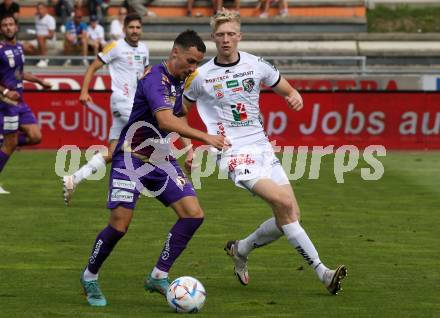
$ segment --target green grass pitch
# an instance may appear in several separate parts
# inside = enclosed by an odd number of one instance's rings
[[[302,224],[315,244],[323,261],[328,265],[346,264],[350,271],[339,296],[330,296],[311,270],[284,238],[251,254],[249,262],[250,284],[242,288],[233,275],[231,262],[222,249],[228,239],[241,238],[270,216],[270,211],[264,202],[235,187],[228,180],[219,180],[214,176],[203,180],[203,188],[197,192],[206,214],[205,222],[171,271],[171,278],[191,274],[202,281],[208,293],[207,301],[199,317],[375,317],[440,317],[440,152],[390,152],[382,159],[386,172],[380,181],[362,181],[358,169],[346,174],[344,184],[337,184],[333,172],[333,161],[331,155],[322,161],[320,179],[292,181],[302,212]],[[140,199],[130,230],[103,266],[100,275],[101,286],[110,304],[105,308],[90,308],[81,293],[79,275],[86,262],[96,235],[107,223],[108,213],[105,207],[107,192],[107,180],[85,182],[76,190],[72,208],[65,207],[61,197],[61,184],[54,171],[55,153],[22,151],[15,154],[0,177],[2,185],[13,194],[0,196],[0,317],[177,317],[158,294],[146,294],[143,289],[143,278],[155,264],[168,230],[175,221],[174,213],[151,198]]]

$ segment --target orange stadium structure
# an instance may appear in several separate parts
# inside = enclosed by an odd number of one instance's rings
[[[336,1],[332,3],[325,2],[321,3],[317,2],[310,3],[304,2],[297,2],[289,3],[289,16],[294,17],[366,17],[366,9],[362,1],[348,1],[344,3],[343,1]],[[149,10],[153,12],[159,17],[185,17],[187,12],[186,6],[186,2],[182,1],[181,5],[174,3],[169,5],[158,2],[152,3],[148,6]],[[20,17],[34,17],[36,10],[35,3],[31,1],[22,1],[20,13]],[[255,8],[255,3],[248,2],[241,5],[240,13],[242,17],[257,17],[259,13]],[[193,11],[194,15],[210,16],[213,13],[211,4],[207,2],[200,5],[196,4]],[[117,16],[117,11],[121,4],[119,0],[118,4],[113,1],[107,11],[108,16]],[[269,13],[270,16],[276,16],[279,8],[271,7]],[[87,9],[85,5],[82,9],[84,15],[87,15]],[[54,14],[53,8],[49,8],[49,13]]]

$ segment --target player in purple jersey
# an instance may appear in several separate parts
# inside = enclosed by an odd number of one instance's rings
[[[186,247],[195,232],[203,222],[204,214],[196,196],[194,189],[171,153],[170,143],[174,132],[184,137],[199,140],[218,149],[226,149],[229,145],[223,136],[211,135],[190,127],[184,118],[185,114],[182,108],[182,94],[186,77],[195,70],[197,66],[203,59],[206,48],[203,42],[196,32],[188,30],[177,36],[168,59],[162,63],[154,66],[138,83],[131,114],[128,123],[123,129],[113,156],[109,186],[108,207],[111,211],[108,226],[98,234],[86,267],[80,278],[89,304],[93,306],[105,306],[107,302],[98,285],[98,271],[117,243],[125,234],[131,221],[136,202],[140,194],[147,191],[166,206],[170,206],[177,214],[178,220],[170,230],[159,258],[151,273],[146,277],[144,287],[147,291],[165,294],[169,284],[168,273],[172,265]]]
[[[38,144],[41,140],[41,133],[35,118],[28,105],[23,100],[23,80],[39,83],[46,88],[51,88],[50,84],[30,74],[23,71],[24,57],[22,45],[17,42],[16,35],[18,31],[18,27],[17,22],[14,17],[10,15],[6,15],[1,18],[0,23],[1,32],[4,38],[0,43],[0,114],[2,126],[3,141],[0,148],[0,174],[18,144]],[[24,134],[19,138],[18,132],[19,128]]]

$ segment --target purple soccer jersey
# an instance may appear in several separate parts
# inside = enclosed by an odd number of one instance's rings
[[[171,109],[176,116],[182,116],[182,97],[184,82],[174,78],[168,71],[164,63],[152,67],[149,73],[139,81],[134,99],[133,108],[128,122],[122,131],[119,141],[113,156],[109,187],[108,208],[113,209],[120,205],[133,210],[140,192],[144,187],[152,193],[160,201],[166,206],[186,196],[196,196],[195,192],[191,184],[171,154],[170,141],[167,137],[168,132],[161,130],[155,117],[156,112],[165,109]],[[146,146],[142,145],[146,141]]]
[[[23,49],[20,43],[13,45],[4,42],[0,42],[0,84],[10,90],[13,90],[17,92],[22,96],[23,90],[23,72],[24,58]],[[0,117],[1,133],[12,133],[18,130],[19,125],[30,124],[36,124],[37,122],[30,108],[22,100],[16,105],[12,105],[0,95]]]
[[[165,138],[169,133],[161,130],[154,115],[157,111],[165,109],[171,109],[176,116],[182,116],[182,96],[184,85],[184,81],[177,80],[169,73],[164,63],[153,66],[148,74],[138,82],[138,84],[134,99],[133,106],[129,120],[127,124],[122,131],[116,148],[115,155],[123,150],[124,142],[132,140],[130,144],[124,144],[134,150],[147,138],[158,139]],[[148,156],[155,150],[153,146],[147,146],[135,152],[141,155]],[[133,125],[139,122],[148,123],[148,126],[144,125],[135,131],[133,135],[127,136],[127,134],[133,126]]]
[[[21,96],[23,92],[23,73],[24,59],[25,61],[22,45],[18,43],[14,45],[9,44],[5,42],[0,42],[0,84],[10,90],[16,90]]]

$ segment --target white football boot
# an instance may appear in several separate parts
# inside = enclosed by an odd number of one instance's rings
[[[73,179],[74,179],[73,175],[67,175],[69,176],[64,176],[62,179],[63,189],[63,193],[64,201],[67,206],[70,206],[70,204],[74,190],[75,190],[75,185]]]
[[[241,284],[246,286],[249,282],[248,270],[247,265],[247,257],[242,256],[238,252],[238,241],[237,241],[231,240],[233,241],[228,241],[224,249],[226,252],[232,259],[234,263],[234,272],[237,278]]]
[[[6,191],[1,185],[0,187],[0,194],[10,194],[10,192]]]
[[[328,270],[324,273],[323,282],[330,294],[337,295],[340,290],[342,290],[341,286],[341,282],[347,275],[347,269],[345,265],[340,265],[334,270]]]

